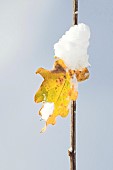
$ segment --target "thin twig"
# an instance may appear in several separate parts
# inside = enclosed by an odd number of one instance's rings
[[[71,146],[69,150],[68,149],[68,153],[70,157],[70,170],[76,170],[76,101],[72,101],[71,106]]]
[[[69,150],[68,149],[68,153],[70,157],[70,170],[76,170],[76,101],[72,101],[71,106],[71,137],[70,135],[71,139],[71,146]],[[73,0],[73,25],[77,25],[78,23],[78,0]]]
[[[73,0],[73,25],[77,25],[78,23],[78,0]]]

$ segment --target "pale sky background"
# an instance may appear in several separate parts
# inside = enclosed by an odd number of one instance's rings
[[[40,122],[40,118],[37,113],[41,105],[34,104],[33,100],[33,96],[41,83],[42,79],[39,75],[35,75],[35,72],[38,67],[44,67],[51,70],[54,61],[53,57],[54,55],[53,46],[64,33],[64,32],[68,30],[72,23],[72,0],[48,0],[44,1],[40,0],[0,0],[0,170],[69,170],[69,160],[67,151],[70,146],[69,136],[70,132],[70,114],[67,118],[63,119],[59,117],[55,126],[49,126],[46,133],[42,135],[39,133],[45,122]],[[90,70],[91,75],[89,80],[83,83],[79,84],[79,97],[77,103],[77,170],[113,170],[113,0],[105,1],[107,0],[79,0],[79,22],[82,22],[90,26],[91,32],[90,49],[89,47],[90,62],[92,66]]]

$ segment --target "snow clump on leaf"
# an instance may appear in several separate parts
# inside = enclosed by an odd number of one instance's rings
[[[52,102],[53,103],[49,102],[45,102],[43,106],[40,111],[40,115],[41,115],[43,120],[47,121],[47,119],[48,119],[50,115],[52,115],[54,108],[54,103]]]
[[[80,70],[84,68],[89,66],[90,65],[88,61],[89,55],[88,57],[87,50],[89,45],[90,31],[89,27],[86,25],[82,23],[81,24],[75,25],[70,28],[69,31],[66,32],[65,35],[63,35],[61,39],[59,39],[58,43],[57,43],[54,45],[55,55],[56,56],[64,61],[66,65],[69,69],[76,70]]]

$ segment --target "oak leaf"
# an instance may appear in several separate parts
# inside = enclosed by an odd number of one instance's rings
[[[36,93],[34,99],[36,103],[43,102],[43,105],[39,112],[39,113],[43,118],[43,111],[46,111],[47,103],[48,104],[49,110],[52,105],[52,113],[50,113],[46,119],[46,125],[42,130],[41,132],[43,132],[46,130],[46,126],[49,124],[50,124],[54,125],[56,122],[56,117],[58,116],[65,117],[68,115],[69,111],[69,105],[71,100],[76,100],[78,95],[78,93],[74,86],[74,85],[71,80],[72,80],[72,73],[71,75],[69,71],[66,71],[66,67],[63,61],[60,59],[61,60],[57,60],[54,65],[54,69],[50,71],[43,68],[39,68],[36,72],[36,74],[40,74],[44,79],[39,89]],[[54,103],[54,109],[52,104],[52,103]]]

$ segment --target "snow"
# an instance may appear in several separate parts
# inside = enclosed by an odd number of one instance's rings
[[[54,108],[54,103],[52,102],[45,102],[41,110],[40,109],[40,113],[41,115],[43,120],[47,121],[47,119],[48,119],[50,115],[52,115]]]
[[[71,147],[67,150],[70,152],[72,152],[72,147]]]
[[[80,24],[72,26],[62,37],[54,46],[55,54],[56,57],[62,59],[65,63],[69,69],[78,70],[80,70],[84,68],[89,66],[90,65],[88,61],[89,55],[88,57],[87,50],[89,45],[90,31],[89,27],[86,25],[82,23],[80,23]]]

